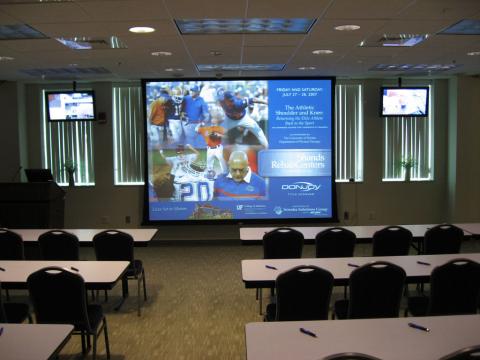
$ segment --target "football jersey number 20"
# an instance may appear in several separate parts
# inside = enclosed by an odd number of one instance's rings
[[[200,181],[201,182],[197,182],[185,183],[181,184],[181,201],[208,201],[212,199],[213,193],[209,183]]]

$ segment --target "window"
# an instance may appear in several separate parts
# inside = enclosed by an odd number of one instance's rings
[[[74,176],[76,185],[94,185],[95,181],[94,173],[93,152],[93,125],[91,121],[55,122],[48,122],[47,120],[45,103],[43,101],[43,165],[47,168],[51,169],[55,181],[60,185],[68,185],[68,176],[64,164],[68,161],[73,161],[75,168]],[[42,99],[45,99],[44,90],[42,94]]]
[[[348,84],[350,85],[337,84],[335,90],[336,94],[335,115],[335,145],[336,157],[335,161],[336,181],[341,182],[352,180],[359,181],[363,181],[363,117],[362,94],[362,87],[358,84]]]
[[[115,185],[143,185],[143,164],[144,160],[143,151],[143,112],[141,104],[141,88],[138,86],[113,86],[113,135],[114,157],[114,179]]]
[[[413,160],[413,165],[410,171],[410,179],[418,181],[424,181],[433,180],[432,158],[433,154],[432,147],[433,119],[433,90],[430,85],[429,112],[429,116],[425,117],[394,117],[384,118],[384,168],[383,181],[403,181],[408,177],[406,169],[401,165],[402,161]]]

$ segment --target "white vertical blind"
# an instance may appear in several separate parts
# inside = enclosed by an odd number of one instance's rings
[[[87,186],[95,184],[93,153],[93,125],[91,121],[80,121],[48,122],[47,120],[45,104],[43,102],[43,134],[42,138],[43,142],[43,163],[44,167],[51,169],[55,181],[60,185],[68,185],[68,180],[67,173],[64,165],[67,160],[74,162],[76,169],[74,175],[76,185],[82,185]],[[41,98],[45,98],[44,90]]]
[[[336,157],[335,161],[336,181],[348,181],[353,178],[356,181],[363,181],[363,117],[362,94],[362,86],[358,84],[337,84],[335,88],[335,145]]]
[[[143,115],[141,101],[141,88],[138,86],[113,86],[113,135],[114,157],[114,177],[115,185],[139,185],[144,184],[143,175],[143,165],[144,161],[143,148],[144,135],[143,134]]]

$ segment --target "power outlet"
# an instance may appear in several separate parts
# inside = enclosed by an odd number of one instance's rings
[[[350,213],[348,211],[344,211],[343,218],[345,220],[349,220],[350,216]]]
[[[126,224],[130,224],[131,222],[131,216],[127,215],[126,217],[125,215],[125,222]]]
[[[109,217],[107,216],[102,216],[100,219],[100,223],[103,224],[108,224],[109,222]]]
[[[369,211],[368,218],[370,220],[374,220],[376,219],[376,215],[375,211],[371,211],[370,213]]]

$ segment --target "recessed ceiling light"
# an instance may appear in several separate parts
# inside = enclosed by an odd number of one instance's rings
[[[340,31],[352,31],[360,29],[360,26],[356,25],[339,25],[341,26],[337,26],[333,29]]]
[[[314,50],[311,52],[315,55],[323,55],[332,54],[333,52],[332,50],[324,49],[317,49],[319,50]]]
[[[155,52],[152,52],[151,55],[154,56],[171,56],[172,54],[172,52],[166,51],[159,51]]]
[[[178,71],[182,71],[185,69],[181,68],[167,68],[163,71],[170,72]]]
[[[468,52],[467,55],[470,56],[480,56],[480,51],[476,51],[472,52]]]
[[[296,69],[303,71],[314,70],[317,68],[312,66],[308,66],[306,67],[299,67]]]
[[[0,56],[0,61],[11,61],[15,59],[13,57],[5,56]]]
[[[150,33],[155,31],[155,29],[151,27],[131,27],[129,30],[130,32],[142,34],[143,33]]]

